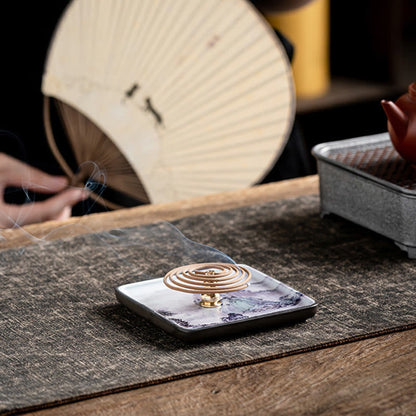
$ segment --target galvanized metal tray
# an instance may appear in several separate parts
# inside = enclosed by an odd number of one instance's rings
[[[393,147],[388,132],[374,135],[319,144],[312,149],[312,154],[316,158],[320,183],[320,192],[321,212],[322,216],[333,213],[392,239],[401,249],[407,252],[409,258],[416,258],[416,168],[400,157]]]

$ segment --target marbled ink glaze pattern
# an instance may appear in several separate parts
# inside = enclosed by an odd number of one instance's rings
[[[315,304],[314,300],[279,281],[244,264],[244,267],[251,271],[252,277],[248,288],[239,291],[222,294],[222,306],[215,308],[206,308],[199,306],[200,296],[171,290],[164,285],[162,279],[157,279],[125,285],[119,288],[121,292],[139,307],[145,307],[158,314],[160,318],[164,319],[181,328],[199,330],[203,328],[212,327],[229,323],[256,318],[293,311],[294,309],[307,307]]]

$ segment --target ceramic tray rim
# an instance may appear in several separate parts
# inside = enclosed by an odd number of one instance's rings
[[[257,324],[257,329],[265,329],[271,327],[277,327],[283,324],[300,322],[314,316],[318,307],[318,302],[313,298],[287,284],[264,273],[248,265],[241,265],[259,273],[268,279],[272,279],[289,289],[298,292],[311,302],[303,306],[298,306],[280,311],[268,312],[261,315],[255,316],[232,322],[222,323],[218,323],[214,325],[201,328],[185,328],[165,319],[148,306],[127,294],[125,289],[137,285],[141,285],[154,284],[163,280],[163,278],[158,278],[136,282],[127,283],[116,287],[114,291],[119,302],[138,315],[148,320],[168,333],[185,341],[196,341],[209,338],[217,338],[226,335],[231,335],[256,329],[252,326]]]

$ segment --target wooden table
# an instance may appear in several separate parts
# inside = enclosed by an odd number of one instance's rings
[[[37,416],[50,415],[203,415],[344,415],[416,415],[416,329],[413,329],[323,349],[182,379],[128,391],[116,393],[30,413]],[[189,200],[157,205],[151,205],[75,218],[62,222],[49,222],[31,225],[19,230],[1,230],[0,248],[11,248],[36,243],[37,238],[55,239],[85,233],[143,224],[161,220],[171,220],[195,214],[212,212],[257,203],[309,194],[317,194],[319,189],[317,176],[301,178],[258,186],[245,190],[201,197]]]

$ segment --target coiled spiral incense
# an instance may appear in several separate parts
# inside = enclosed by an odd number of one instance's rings
[[[243,267],[234,264],[222,263],[198,263],[175,268],[166,274],[163,280],[166,286],[174,290],[190,293],[201,294],[201,298],[200,305],[204,307],[216,307],[221,305],[221,300],[220,293],[236,291],[246,288],[251,277],[250,271]]]

